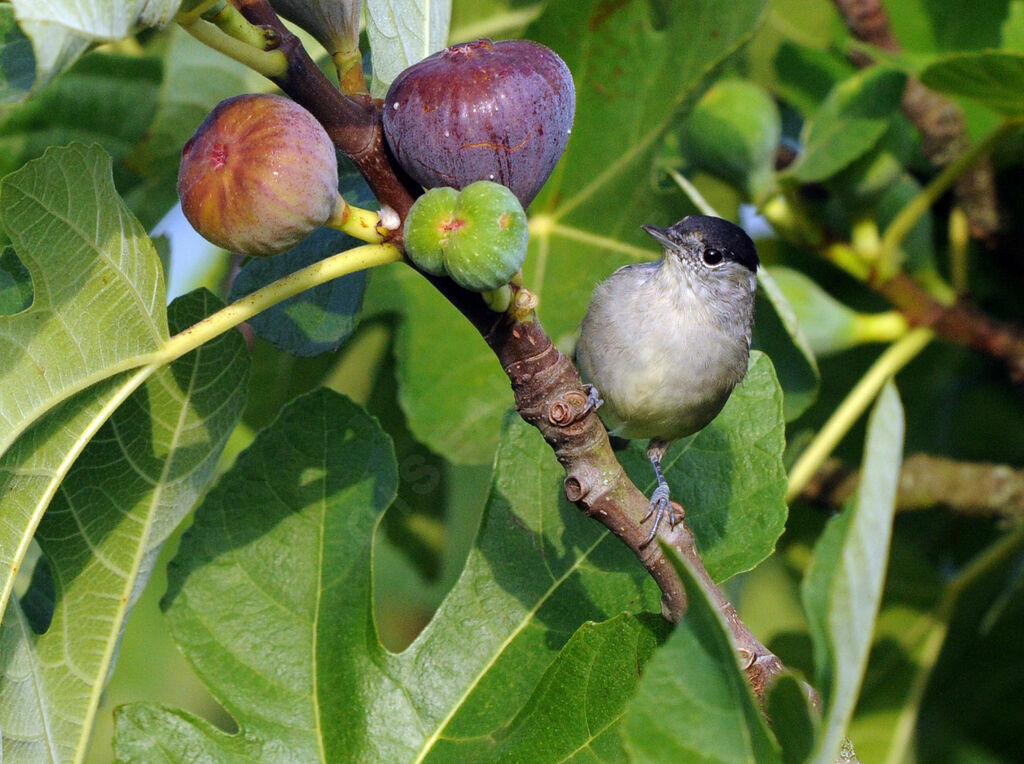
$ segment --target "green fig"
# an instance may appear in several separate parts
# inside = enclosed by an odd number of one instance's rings
[[[505,186],[489,181],[480,181],[467,185],[461,192],[449,187],[440,187],[428,190],[412,205],[405,222],[405,245],[408,256],[421,269],[434,275],[448,275],[461,286],[472,291],[485,292],[496,289],[509,282],[520,269],[525,258],[528,241],[527,217],[516,195]]]

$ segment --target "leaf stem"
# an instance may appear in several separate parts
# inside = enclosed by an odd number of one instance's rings
[[[392,244],[366,244],[326,258],[269,284],[227,306],[194,325],[173,336],[152,358],[151,365],[163,365],[196,348],[272,306],[307,289],[351,273],[380,265],[396,262],[402,259],[401,251]]]
[[[883,274],[894,274],[899,271],[898,262],[903,241],[919,220],[952,185],[962,175],[979,159],[989,153],[996,143],[1022,123],[1020,119],[1007,119],[946,166],[927,186],[905,205],[889,224],[882,237],[878,271]]]
[[[787,501],[792,501],[804,488],[853,425],[868,407],[886,382],[925,348],[935,335],[933,330],[922,326],[909,332],[901,339],[890,346],[875,362],[849,393],[801,455],[790,471]]]
[[[183,20],[178,22],[185,31],[204,44],[239,62],[260,74],[269,78],[282,77],[288,72],[288,59],[284,52],[279,50],[267,50],[236,38],[224,31],[214,24],[200,18],[191,21]]]

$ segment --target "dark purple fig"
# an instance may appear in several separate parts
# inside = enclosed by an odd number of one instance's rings
[[[404,70],[391,85],[385,101],[383,123],[387,141],[397,161],[408,174],[426,188],[449,186],[460,189],[476,181],[487,180],[509,187],[525,208],[544,184],[565,149],[574,118],[575,92],[569,68],[551,49],[527,40],[493,41],[482,39],[449,47]]]

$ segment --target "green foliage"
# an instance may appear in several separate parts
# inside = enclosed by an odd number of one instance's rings
[[[738,664],[735,649],[722,616],[703,589],[697,576],[674,550],[666,549],[686,588],[688,603],[686,618],[648,665],[636,694],[627,711],[625,723],[626,744],[633,760],[643,762],[682,761],[705,762],[722,761],[759,763],[780,761],[778,746]],[[698,717],[701,724],[692,723]]]
[[[567,355],[594,285],[620,265],[659,256],[639,224],[668,224],[703,207],[680,188],[691,184],[728,217],[765,221],[754,347],[748,375],[711,426],[673,446],[662,463],[706,566],[751,628],[790,668],[755,699],[731,643],[730,628],[687,563],[669,552],[690,599],[686,618],[674,628],[661,618],[657,586],[617,537],[564,500],[564,470],[540,435],[514,414],[508,378],[476,329],[422,276],[403,262],[318,282],[249,316],[254,299],[357,242],[325,229],[283,256],[241,264],[225,282],[168,302],[165,271],[189,259],[175,234],[169,257],[148,235],[174,204],[181,147],[216,102],[241,92],[272,91],[273,84],[169,23],[179,2],[0,2],[0,693],[0,739],[5,760],[426,761],[835,761],[848,737],[863,760],[1013,760],[1019,753],[1018,640],[1024,621],[1020,565],[1023,534],[999,521],[942,508],[895,514],[903,448],[1024,464],[1020,398],[1004,369],[935,320],[961,294],[997,321],[1023,322],[1012,248],[969,240],[957,215],[968,204],[948,189],[967,161],[937,182],[919,130],[899,110],[908,76],[957,100],[975,146],[991,149],[1007,241],[1019,241],[1024,12],[1022,0],[886,3],[903,54],[881,54],[853,41],[830,0],[626,0],[622,2],[367,0],[366,38],[376,96],[406,66],[453,41],[522,35],[552,47],[572,69],[578,110],[567,152],[528,211],[529,246],[521,283],[539,297],[539,321]],[[169,702],[159,666],[120,644],[149,644],[144,627],[170,633],[213,700]],[[853,495],[834,518],[797,497],[807,478],[831,453],[860,470]],[[655,485],[643,443],[629,443],[617,455],[642,492]],[[340,191],[358,207],[378,208],[363,178],[343,160]],[[116,714],[104,698],[110,678],[152,676]],[[168,590],[145,585],[167,540]],[[984,352],[999,352],[1012,330],[973,341]],[[876,62],[858,71],[845,56],[852,48]],[[800,672],[812,678],[823,707],[813,708]],[[162,611],[128,616],[163,593]],[[113,744],[93,731],[117,718]]]

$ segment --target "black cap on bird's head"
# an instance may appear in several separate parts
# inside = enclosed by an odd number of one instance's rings
[[[755,273],[760,263],[754,243],[742,228],[724,219],[712,216],[690,215],[667,228],[650,225],[642,225],[643,230],[659,241],[665,247],[691,247],[696,243],[701,244],[705,251],[714,251],[725,259],[735,261]]]

